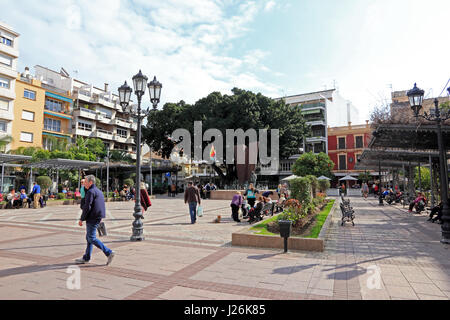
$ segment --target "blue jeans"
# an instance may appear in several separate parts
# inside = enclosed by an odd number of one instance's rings
[[[86,234],[87,246],[85,254],[82,258],[86,261],[90,261],[93,247],[93,245],[102,250],[105,255],[108,256],[111,254],[112,250],[106,247],[100,240],[96,238],[97,228],[99,224],[99,221],[98,223],[86,222],[86,228],[87,232]]]
[[[189,202],[189,209],[191,220],[191,222],[192,224],[196,222],[196,216],[197,202]]]

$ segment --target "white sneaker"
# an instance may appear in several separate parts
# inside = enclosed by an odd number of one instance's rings
[[[112,261],[115,255],[115,253],[113,250],[108,257],[108,259],[106,265],[109,265]]]

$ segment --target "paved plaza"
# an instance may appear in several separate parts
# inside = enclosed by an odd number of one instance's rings
[[[130,242],[133,202],[107,202],[107,216],[105,220],[109,235],[100,239],[117,252],[111,266],[105,266],[105,257],[96,247],[90,264],[80,266],[80,289],[68,287],[68,278],[72,276],[74,259],[81,257],[85,249],[85,227],[78,227],[77,222],[81,212],[77,206],[53,206],[41,209],[0,210],[0,299],[70,299],[180,300],[213,299],[239,300],[266,299],[298,300],[311,299],[450,299],[450,248],[440,243],[440,225],[426,222],[426,215],[409,215],[400,205],[379,207],[377,199],[350,198],[356,213],[355,225],[339,226],[340,211],[333,214],[333,222],[328,230],[324,252],[311,252],[291,251],[284,255],[281,250],[231,247],[231,233],[249,226],[247,223],[237,223],[231,220],[229,201],[204,200],[204,214],[195,225],[191,225],[187,207],[181,197],[171,198],[162,196],[152,201],[153,205],[145,216],[144,224],[146,241]],[[220,224],[212,222],[219,213],[223,217]]]

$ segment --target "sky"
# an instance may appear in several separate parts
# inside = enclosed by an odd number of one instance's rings
[[[2,0],[0,19],[20,34],[18,71],[40,64],[56,71],[63,67],[73,77],[101,88],[106,81],[114,91],[126,80],[131,83],[131,77],[140,70],[151,79],[155,76],[163,85],[160,107],[165,103],[183,100],[191,104],[214,91],[230,94],[233,87],[259,92],[273,98],[329,89],[336,87],[342,97],[351,101],[359,111],[359,118],[352,123],[364,123],[375,106],[389,102],[391,91],[411,89],[416,81],[429,97],[439,96],[450,77],[450,48],[448,22],[450,11],[450,0],[241,0],[164,0]]]

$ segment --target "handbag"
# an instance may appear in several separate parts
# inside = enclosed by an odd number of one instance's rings
[[[99,232],[99,237],[106,236],[107,234],[107,232],[106,227],[104,222],[100,222],[97,228],[98,234]]]
[[[203,215],[203,210],[202,206],[198,206],[197,211],[197,215],[198,217],[202,217]]]
[[[239,220],[243,219],[243,212],[241,208],[239,208],[238,211],[238,218]]]

